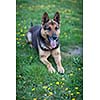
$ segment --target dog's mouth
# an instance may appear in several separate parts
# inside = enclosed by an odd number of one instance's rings
[[[53,49],[54,48],[57,46],[56,41],[57,40],[50,40],[50,45]]]
[[[51,35],[53,36],[48,36],[48,39],[51,47],[54,48],[57,46],[57,42],[58,38],[56,35],[56,34]]]

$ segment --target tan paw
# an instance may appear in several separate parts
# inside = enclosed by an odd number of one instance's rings
[[[64,73],[64,68],[62,67],[58,67],[58,72],[60,73]]]
[[[30,44],[30,47],[33,48],[32,44]]]
[[[48,70],[50,73],[55,73],[55,69],[53,67],[49,67]]]

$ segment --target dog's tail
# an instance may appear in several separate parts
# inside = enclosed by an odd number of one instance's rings
[[[33,24],[31,21],[31,26],[32,28]]]

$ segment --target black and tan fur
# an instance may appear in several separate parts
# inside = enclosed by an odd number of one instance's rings
[[[47,58],[51,55],[52,55],[57,65],[58,72],[63,73],[64,73],[64,68],[62,67],[61,60],[60,46],[59,43],[60,27],[60,16],[59,12],[55,12],[57,13],[55,14],[53,19],[50,20],[48,14],[45,12],[42,17],[42,25],[40,26],[32,26],[29,30],[26,36],[27,36],[27,40],[31,47],[35,47],[38,50],[40,59],[42,63],[46,65],[48,69],[51,73],[54,72],[55,72],[55,70],[52,65],[48,60]]]

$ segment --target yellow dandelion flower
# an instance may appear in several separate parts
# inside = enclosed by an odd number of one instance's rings
[[[49,92],[49,96],[53,95],[53,93],[51,92]]]
[[[65,37],[68,37],[68,35],[65,35]]]
[[[22,28],[20,31],[21,32],[23,32]]]
[[[42,84],[42,82],[39,83]]]
[[[17,25],[20,26],[20,24]]]
[[[69,88],[65,88],[66,92],[68,89]]]
[[[32,100],[37,100],[37,98],[35,98]]]
[[[59,85],[59,82],[56,82],[56,85]]]
[[[19,40],[19,38],[16,38],[16,40]]]
[[[69,94],[73,96],[73,93]]]
[[[47,86],[43,86],[43,89],[47,89]]]
[[[32,56],[30,56],[30,59],[32,59]]]
[[[64,83],[61,84],[64,85]]]
[[[52,89],[50,88],[49,86],[48,90]]]
[[[72,100],[77,100],[74,98],[72,98]]]
[[[27,29],[26,25],[24,28],[25,29]]]
[[[76,87],[74,88],[77,90],[80,88]]]
[[[32,88],[32,91],[36,90],[34,89],[36,88]]]
[[[52,83],[49,84],[52,85]]]
[[[64,85],[61,85],[61,89],[63,86]]]
[[[21,38],[18,39],[21,40]]]
[[[71,90],[69,90],[68,93],[71,93]]]
[[[17,44],[20,44],[20,42],[17,42]]]
[[[25,34],[23,34],[20,36],[25,36]]]
[[[61,85],[63,82],[60,82]]]
[[[19,78],[21,78],[21,75],[19,75]]]
[[[44,100],[46,100],[45,98]]]
[[[79,72],[81,69],[82,68],[78,68]]]
[[[77,91],[76,94],[80,94],[81,93]]]
[[[65,80],[65,78],[62,78],[62,80]]]
[[[44,96],[47,96],[47,94],[44,94]]]
[[[68,33],[64,32],[64,36],[65,35]]]
[[[73,76],[73,73],[68,74],[71,76]]]
[[[65,95],[68,96],[68,94]]]
[[[20,34],[20,32],[17,32],[17,34]]]

